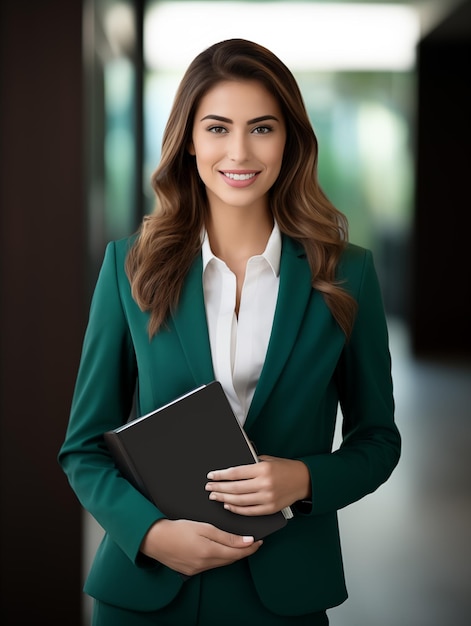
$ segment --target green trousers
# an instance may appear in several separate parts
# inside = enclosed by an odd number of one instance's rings
[[[254,588],[246,561],[240,561],[231,565],[211,570],[186,581],[178,596],[168,605],[155,612],[145,612],[131,611],[95,601],[92,626],[267,626],[327,626],[329,622],[325,611],[301,616],[283,616],[273,613],[262,605]]]

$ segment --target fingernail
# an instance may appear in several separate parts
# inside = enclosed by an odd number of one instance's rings
[[[254,537],[252,536],[243,536],[243,542],[246,543],[250,543],[254,541]]]
[[[207,475],[207,477],[210,481],[211,480],[214,478],[214,474],[213,472],[209,472]]]

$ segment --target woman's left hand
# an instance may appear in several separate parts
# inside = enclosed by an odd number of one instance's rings
[[[208,475],[209,481],[205,487],[209,494],[210,499],[224,503],[225,508],[235,513],[250,516],[272,514],[300,500],[310,497],[311,491],[309,470],[306,465],[301,461],[263,455],[258,458],[262,462],[211,471]]]

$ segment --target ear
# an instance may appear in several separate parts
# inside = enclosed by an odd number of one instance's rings
[[[190,155],[195,156],[196,154],[194,147],[193,141],[190,141],[187,147],[188,152]]]

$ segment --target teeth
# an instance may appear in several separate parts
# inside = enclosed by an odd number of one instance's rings
[[[252,178],[257,174],[253,173],[245,174],[240,174],[225,172],[224,175],[229,178],[235,180],[248,180]]]

